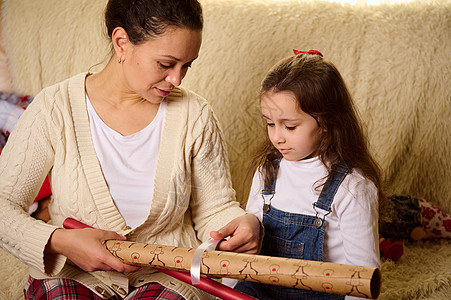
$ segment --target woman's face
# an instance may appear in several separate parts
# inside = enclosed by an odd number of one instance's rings
[[[138,45],[134,45],[129,42],[122,58],[124,61],[121,65],[127,92],[132,94],[134,93],[152,103],[161,103],[168,95],[174,87],[180,85],[193,61],[197,58],[201,44],[202,36],[201,31],[190,30],[186,28],[170,27],[163,34]]]

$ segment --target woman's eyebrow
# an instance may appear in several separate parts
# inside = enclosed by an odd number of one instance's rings
[[[171,55],[163,55],[164,58],[168,58],[174,60],[178,62],[179,62],[183,61],[179,58],[175,57]],[[188,62],[189,63],[191,63],[199,57],[197,55],[195,58]]]

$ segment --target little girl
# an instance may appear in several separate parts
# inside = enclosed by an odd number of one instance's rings
[[[295,50],[296,55],[282,60],[271,69],[263,81],[260,96],[262,115],[267,124],[267,138],[254,160],[252,171],[254,175],[246,210],[258,216],[263,222],[265,233],[260,254],[265,255],[373,267],[379,267],[378,209],[386,201],[381,189],[380,170],[371,155],[350,95],[340,74],[334,65],[324,59],[319,51],[300,52]],[[259,299],[343,299],[345,296],[312,291],[261,284],[248,281],[239,281],[235,288]]]

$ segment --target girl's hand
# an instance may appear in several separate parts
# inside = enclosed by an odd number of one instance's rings
[[[109,252],[104,245],[105,240],[125,240],[126,238],[114,232],[87,228],[85,229],[56,229],[50,238],[45,251],[47,253],[58,253],[64,255],[83,270],[89,272],[100,270],[107,271],[115,271],[129,273],[139,271],[141,267],[125,264]]]
[[[211,231],[210,236],[214,239],[218,239],[220,240],[230,236],[230,239],[220,242],[216,250],[255,254],[259,252],[261,226],[260,222],[256,216],[252,214],[246,214],[233,220],[225,226],[217,231]]]

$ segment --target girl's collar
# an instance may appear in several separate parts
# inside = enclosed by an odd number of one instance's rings
[[[311,158],[295,161],[289,161],[283,158],[281,160],[281,164],[286,164],[294,166],[305,167],[314,168],[322,165],[322,163],[319,157],[320,156],[316,156]]]

